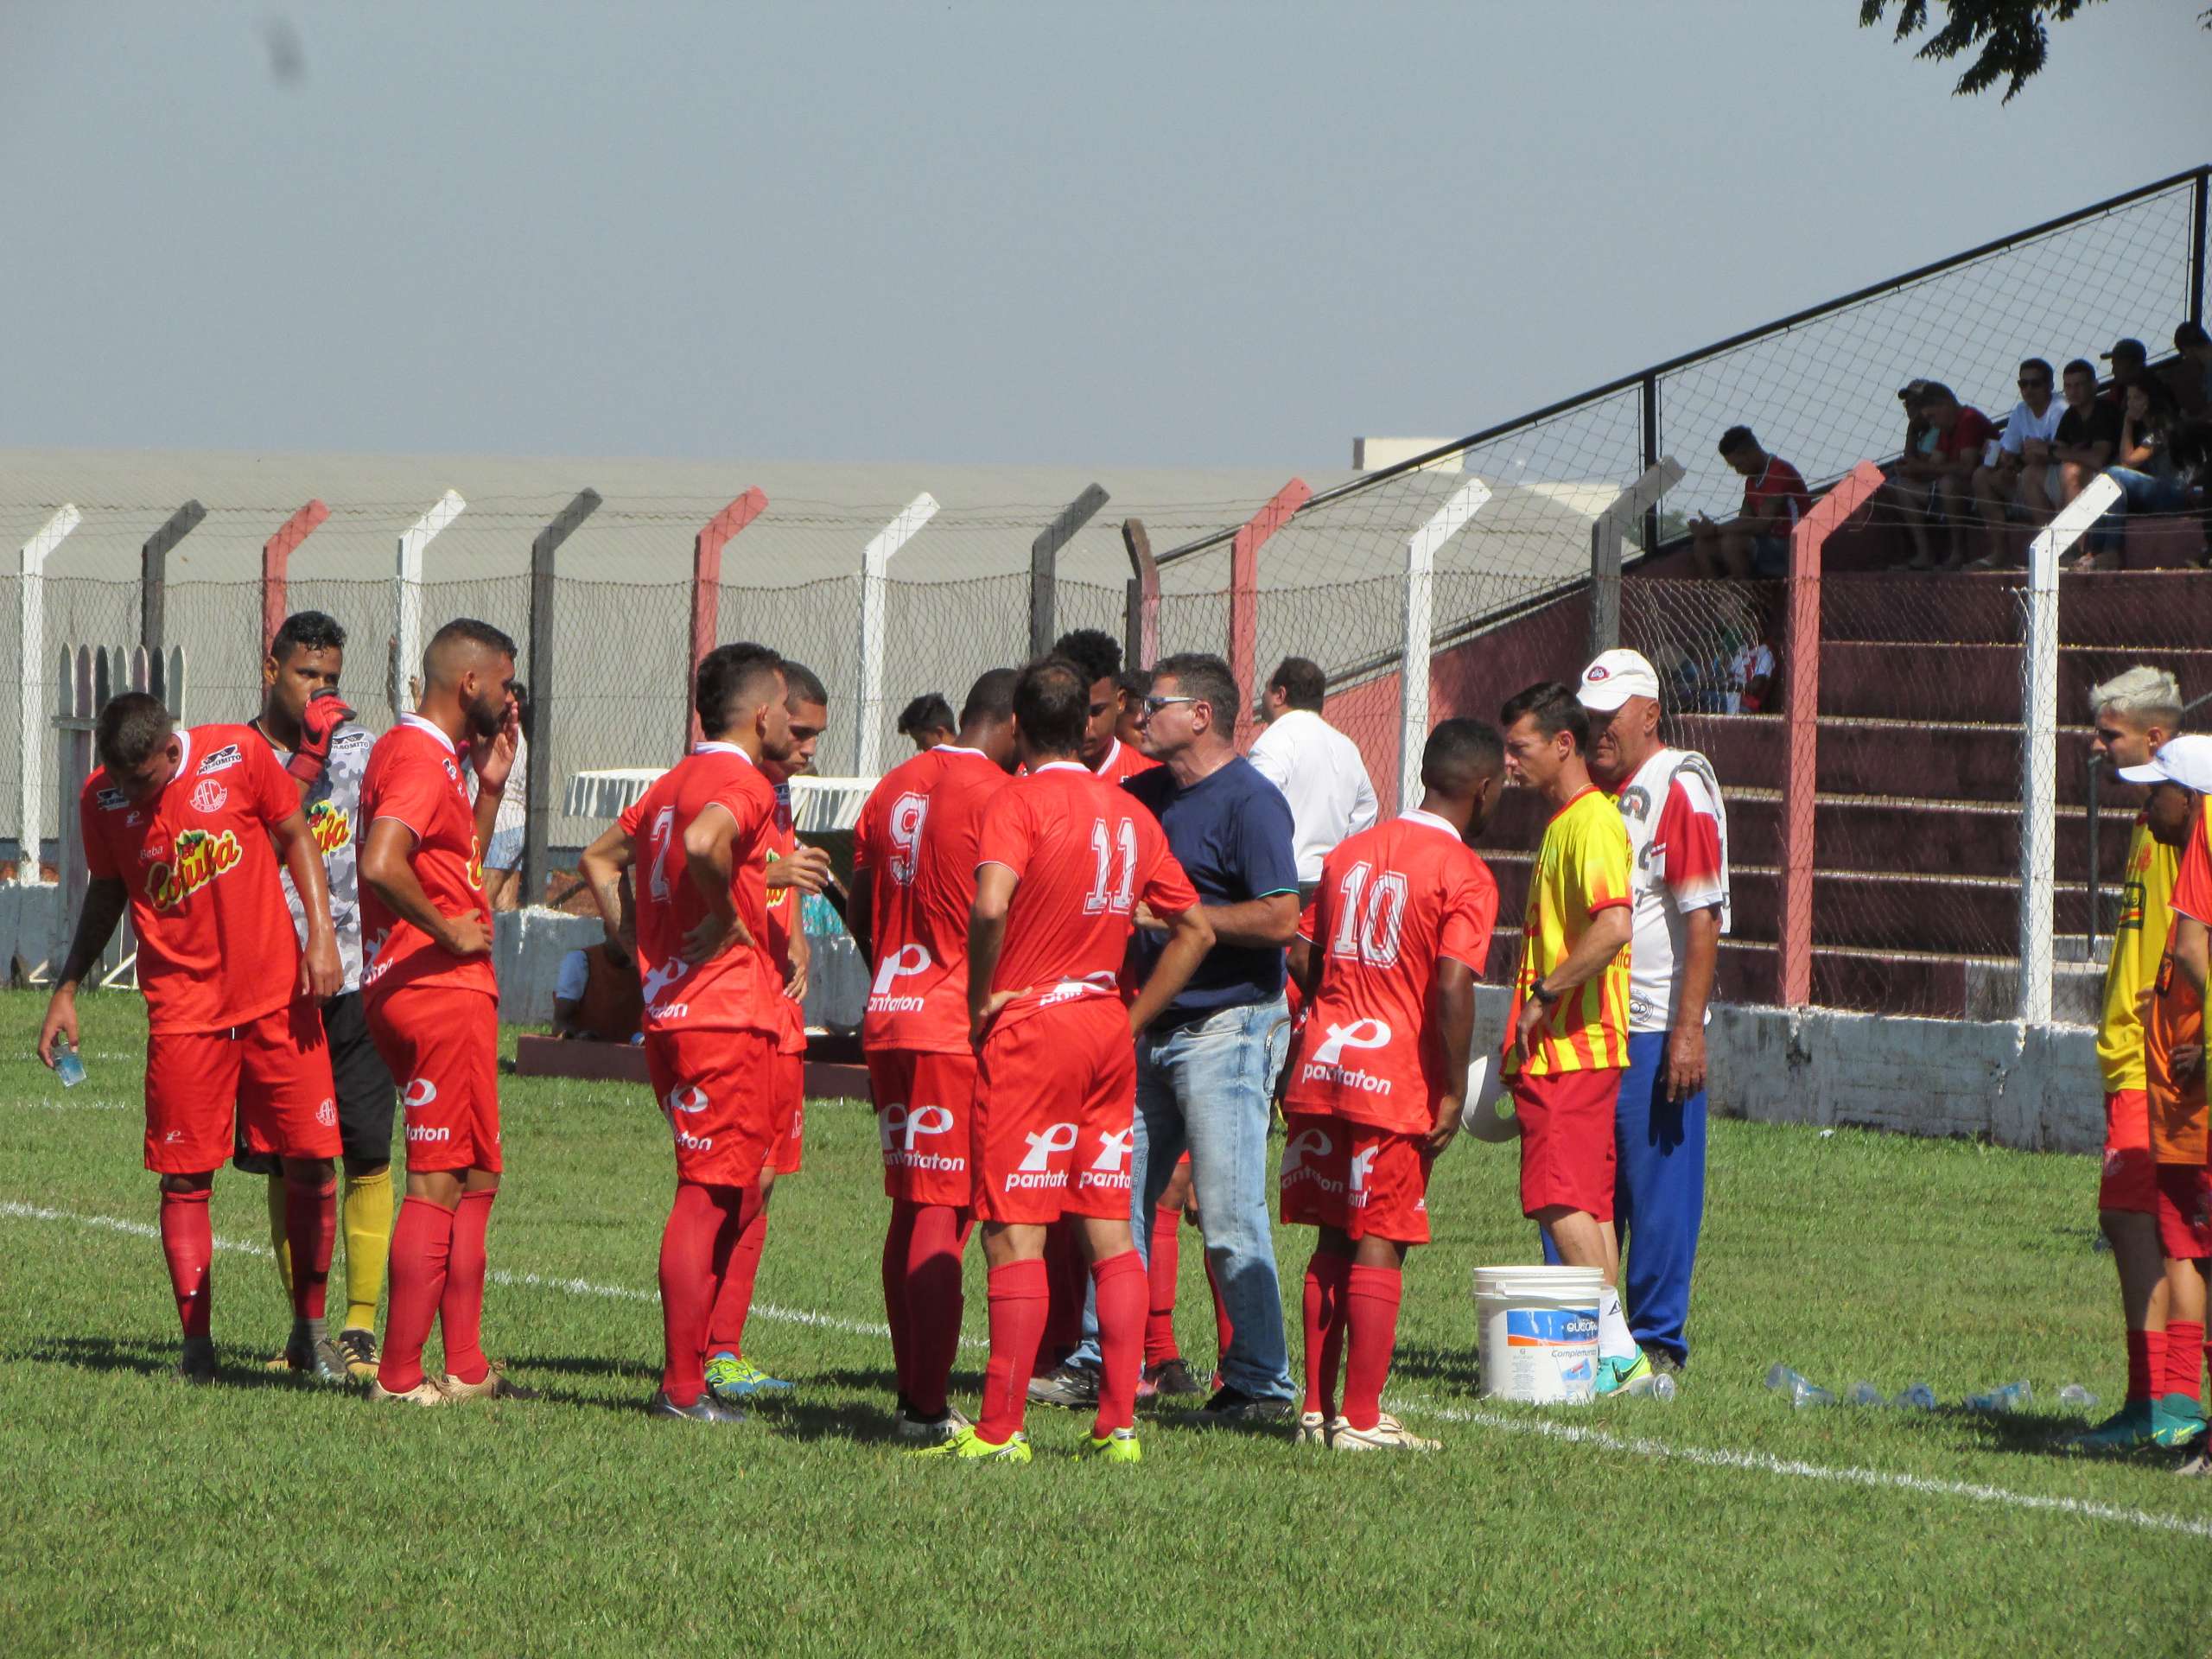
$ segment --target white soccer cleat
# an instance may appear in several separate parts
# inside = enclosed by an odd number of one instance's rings
[[[1298,1444],[1325,1446],[1328,1442],[1328,1424],[1324,1414],[1318,1412],[1304,1412],[1300,1415],[1295,1437]]]
[[[961,1431],[973,1427],[972,1422],[956,1408],[949,1407],[944,1419],[933,1420],[915,1416],[902,1410],[894,1420],[893,1438],[902,1442],[924,1445],[935,1445],[954,1439]]]
[[[1414,1435],[1389,1414],[1381,1414],[1374,1427],[1364,1430],[1354,1429],[1341,1414],[1329,1427],[1327,1432],[1329,1446],[1335,1451],[1359,1452],[1394,1449],[1428,1452],[1441,1450],[1441,1442]]]
[[[372,1379],[367,1397],[372,1402],[406,1403],[425,1408],[446,1405],[451,1402],[451,1398],[438,1380],[426,1374],[423,1382],[409,1391],[395,1392],[386,1389],[379,1380]]]

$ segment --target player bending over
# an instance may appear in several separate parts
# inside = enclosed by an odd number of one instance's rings
[[[208,1208],[214,1172],[234,1150],[234,1112],[244,1120],[245,1145],[282,1160],[294,1315],[311,1354],[322,1346],[325,1288],[333,1242],[332,1180],[341,1138],[318,1003],[338,992],[343,977],[324,873],[294,784],[253,729],[227,723],[180,730],[156,697],[134,690],[115,696],[99,714],[94,737],[100,766],[86,782],[78,804],[90,881],[74,936],[41,1024],[36,1052],[52,1067],[57,1039],[79,1045],[76,993],[127,909],[137,941],[137,976],[148,1006],[144,1160],[160,1177],[160,1232],[183,1334],[180,1377],[204,1383],[217,1371],[211,1332],[213,1237]],[[292,928],[278,874],[278,858],[302,898],[308,933],[304,952]]]
[[[703,739],[583,853],[581,868],[609,926],[620,926],[621,872],[635,863],[636,955],[645,999],[645,1048],[653,1090],[672,1130],[677,1182],[658,1255],[665,1349],[662,1387],[647,1408],[657,1416],[720,1423],[742,1422],[744,1413],[710,1396],[704,1375],[709,1326],[744,1228],[758,1223],[762,1175],[789,1121],[779,1117],[773,1072],[782,1021],[783,982],[766,953],[766,850],[774,832],[776,793],[760,767],[770,754],[788,759],[790,720],[781,659],[767,646],[745,643],[720,645],[699,664],[693,700]]]
[[[1028,1462],[1031,1453],[1022,1427],[1027,1386],[1048,1309],[1045,1229],[1063,1216],[1074,1217],[1093,1282],[1103,1352],[1099,1406],[1084,1455],[1130,1463],[1141,1457],[1133,1422],[1147,1302],[1146,1269],[1130,1236],[1130,1157],[1135,1129],[1135,1037],[1181,988],[1211,944],[1211,931],[1155,819],[1081,763],[1088,687],[1070,664],[1051,658],[1024,669],[1013,693],[1016,746],[1027,774],[1000,791],[985,809],[979,834],[977,886],[969,931],[968,1005],[980,1064],[971,1141],[975,1206],[983,1226],[988,1274],[990,1349],[980,1422],[915,1455]],[[1116,984],[1139,901],[1166,921],[1170,937],[1136,1002],[1125,1009]]]
[[[861,1028],[891,1210],[880,1268],[897,1381],[896,1434],[901,1440],[940,1442],[970,1425],[946,1398],[964,1309],[961,1261],[973,1222],[970,1144],[977,1058],[968,1038],[967,930],[976,893],[978,838],[982,814],[1016,762],[1012,699],[1018,671],[1000,668],[982,674],[969,690],[954,735],[891,771],[871,793],[856,822],[850,919],[872,982]]]
[[[498,994],[482,857],[512,770],[518,732],[512,639],[485,622],[460,618],[441,627],[425,649],[420,703],[375,742],[361,787],[364,995],[371,1034],[392,1077],[403,1079],[407,1188],[392,1236],[386,1339],[371,1397],[429,1407],[470,1398],[533,1398],[485,1355],[480,1338],[489,1218],[503,1170],[498,1090]],[[442,1374],[424,1371],[423,1351],[434,1321],[442,1333]],[[476,775],[479,794],[472,809],[463,766]]]
[[[1341,1450],[1436,1449],[1437,1443],[1410,1434],[1379,1404],[1394,1351],[1406,1250],[1430,1240],[1426,1199],[1429,1167],[1458,1133],[1471,1044],[1475,979],[1486,964],[1499,897],[1489,868],[1470,849],[1499,795],[1503,763],[1499,737],[1483,723],[1454,718],[1434,728],[1423,749],[1421,806],[1347,838],[1328,855],[1291,950],[1291,969],[1311,1007],[1286,1094],[1287,1139],[1280,1179],[1283,1222],[1318,1229],[1305,1281],[1306,1393],[1298,1439]],[[1338,1408],[1338,1363],[1348,1353],[1341,1411]]]

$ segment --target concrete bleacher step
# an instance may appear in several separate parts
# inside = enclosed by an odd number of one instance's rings
[[[1817,721],[1816,785],[1824,795],[2018,803],[2021,730],[2018,724],[1824,716]],[[1784,774],[1788,734],[1780,715],[1694,715],[1679,719],[1675,741],[1707,753],[1724,786],[1779,786]],[[2085,761],[2090,734],[2086,724],[2062,724],[2057,735],[2056,798],[2061,804],[2079,807],[2087,798]]]
[[[2018,718],[2022,696],[2023,652],[2010,645],[1849,640],[1830,640],[1822,647],[1818,701],[1821,716],[1901,718],[1999,723]],[[2189,696],[2212,687],[2212,649],[2145,649],[2074,644],[2060,647],[2058,705],[2062,719],[2074,721],[2086,717],[2090,689],[2129,667],[2143,664],[2173,671]]]
[[[1821,615],[1823,640],[2015,645],[2022,637],[2024,572],[1980,575],[1839,575],[1822,578]],[[2080,645],[2183,650],[2201,647],[2212,633],[2212,574],[2190,569],[2064,575],[2059,586],[2061,642]]]

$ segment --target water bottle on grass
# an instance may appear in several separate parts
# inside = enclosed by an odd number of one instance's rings
[[[1924,1382],[1916,1382],[1899,1393],[1891,1402],[1895,1408],[1932,1411],[1937,1408],[1937,1398],[1931,1386]]]
[[[1847,1404],[1862,1407],[1885,1405],[1886,1400],[1880,1389],[1869,1382],[1861,1381],[1853,1384],[1846,1397]]]
[[[1795,1370],[1778,1362],[1770,1368],[1764,1383],[1769,1389],[1788,1394],[1794,1408],[1833,1405],[1835,1397],[1829,1391],[1819,1387]]]
[[[2018,1409],[2032,1399],[2032,1389],[2029,1382],[2021,1380],[1986,1393],[1968,1396],[1963,1403],[1970,1409],[1989,1412],[2007,1413]]]

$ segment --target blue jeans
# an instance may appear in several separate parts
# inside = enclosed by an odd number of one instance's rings
[[[1272,1080],[1287,1042],[1285,1000],[1279,996],[1267,1002],[1230,1008],[1189,1025],[1147,1032],[1136,1039],[1137,1083],[1132,1172],[1132,1230],[1137,1249],[1148,1260],[1152,1214],[1185,1148],[1191,1152],[1193,1198],[1198,1209],[1208,1259],[1234,1330],[1220,1364],[1223,1383],[1255,1398],[1294,1398],[1273,1239],[1268,1149]],[[1083,1341],[1068,1363],[1091,1368],[1099,1363],[1095,1308],[1086,1298]]]
[[[2187,490],[2177,478],[2162,478],[2126,467],[2113,467],[2104,470],[2121,488],[2123,497],[2101,517],[2087,538],[2097,550],[2116,550],[2121,544],[2121,534],[2127,514],[2166,514],[2182,512],[2187,505]]]
[[[1692,1274],[1702,1216],[1706,1175],[1707,1099],[1703,1090],[1679,1103],[1667,1099],[1668,1035],[1662,1032],[1630,1034],[1630,1065],[1623,1075],[1618,1099],[1615,1222],[1624,1260],[1620,1290],[1632,1334],[1640,1346],[1661,1349],[1686,1362],[1688,1351],[1686,1331]],[[1547,1259],[1556,1265],[1560,1259],[1548,1231],[1542,1238]]]

